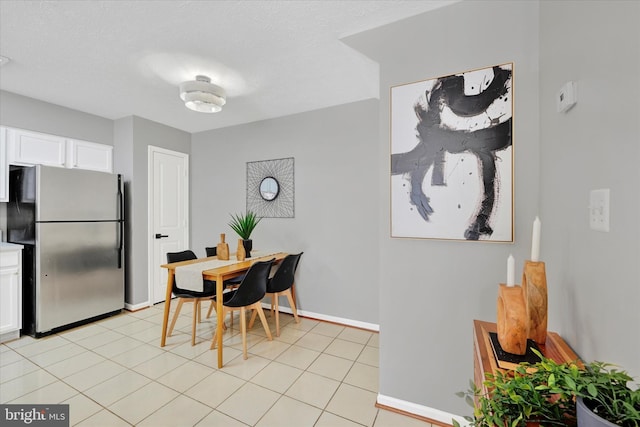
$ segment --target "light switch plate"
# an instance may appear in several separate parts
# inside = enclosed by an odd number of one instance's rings
[[[609,210],[610,189],[599,189],[590,191],[590,199],[589,210],[590,214],[589,219],[591,229],[596,231],[609,232],[610,208]]]

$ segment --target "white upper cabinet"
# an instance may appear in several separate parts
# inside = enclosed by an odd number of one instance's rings
[[[8,155],[9,163],[13,164],[30,165],[38,164],[50,166],[65,167],[66,161],[66,139],[61,137],[17,129],[7,128],[8,146]]]
[[[7,129],[4,127],[0,127],[0,202],[8,202],[8,191],[9,169],[7,157],[7,137],[6,139]]]
[[[67,140],[67,167],[100,171],[109,173],[113,172],[113,146],[77,140]]]
[[[113,146],[95,143],[67,138],[19,129],[6,128],[7,159],[9,164],[24,165],[34,165],[38,164],[57,167],[85,169],[113,173]]]

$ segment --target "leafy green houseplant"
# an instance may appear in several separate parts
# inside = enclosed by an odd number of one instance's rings
[[[262,218],[258,218],[252,211],[248,211],[244,214],[230,214],[232,219],[229,223],[229,226],[244,240],[249,240],[251,234],[255,228]]]
[[[238,235],[243,240],[243,244],[246,253],[246,257],[251,257],[252,243],[250,238],[251,234],[262,218],[257,217],[255,213],[251,211],[247,211],[245,214],[230,214],[232,219],[229,223],[229,225]]]
[[[601,362],[594,362],[587,365],[581,373],[580,382],[585,385],[578,396],[578,418],[580,425],[583,416],[587,419],[593,419],[593,415],[581,411],[590,411],[598,417],[605,420],[610,424],[604,423],[598,425],[609,425],[629,427],[640,427],[640,388],[633,390],[628,387],[628,383],[634,380],[626,372],[616,369],[614,365]],[[588,425],[596,425],[592,423]]]
[[[640,427],[640,391],[628,388],[626,383],[632,379],[624,372],[609,369],[611,365],[595,361],[580,368],[576,363],[558,363],[536,352],[541,361],[531,364],[521,363],[515,370],[504,372],[499,371],[494,375],[487,373],[484,384],[489,393],[485,393],[472,383],[469,391],[457,393],[475,408],[473,417],[465,417],[470,426],[487,427],[491,426],[506,427],[518,427],[533,423],[538,423],[543,426],[575,426],[577,421],[576,408],[576,398],[585,400],[588,406],[601,417],[611,422],[616,426],[631,427]],[[458,427],[459,423],[454,420],[453,425]]]
[[[474,406],[474,417],[465,417],[471,426],[484,427],[494,426],[509,427],[524,426],[528,423],[539,423],[543,425],[576,425],[576,415],[574,395],[578,387],[579,368],[576,364],[558,363],[537,353],[541,360],[534,364],[522,363],[515,370],[503,372],[498,370],[495,375],[487,373],[484,384],[489,393],[485,394],[473,384],[471,389],[457,394],[466,397],[468,403]],[[459,427],[458,423],[454,419],[454,426]],[[474,405],[474,398],[477,398],[477,405]]]

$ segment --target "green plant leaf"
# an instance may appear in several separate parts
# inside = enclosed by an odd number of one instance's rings
[[[565,382],[568,387],[572,390],[576,390],[576,384],[574,380],[569,376],[566,376],[565,378]]]
[[[595,398],[598,394],[598,393],[597,389],[593,383],[589,383],[587,386],[587,390],[590,395]]]
[[[232,219],[228,225],[237,233],[239,237],[245,240],[249,239],[251,234],[255,228],[262,218],[258,218],[252,211],[248,211],[244,214],[230,214]]]

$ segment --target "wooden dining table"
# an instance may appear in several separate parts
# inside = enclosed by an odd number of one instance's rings
[[[216,308],[217,318],[216,335],[218,355],[218,368],[223,367],[223,347],[222,343],[224,323],[222,305],[223,299],[224,281],[244,274],[251,266],[254,262],[275,259],[274,263],[276,264],[282,261],[288,255],[282,251],[263,256],[255,257],[227,265],[202,271],[203,280],[216,281]],[[175,281],[175,271],[178,267],[200,263],[217,259],[215,256],[206,258],[163,264],[160,268],[168,268],[168,273],[163,320],[161,342],[161,347],[164,347],[166,343],[167,330],[171,301],[173,285]],[[231,260],[236,254],[231,254]]]

